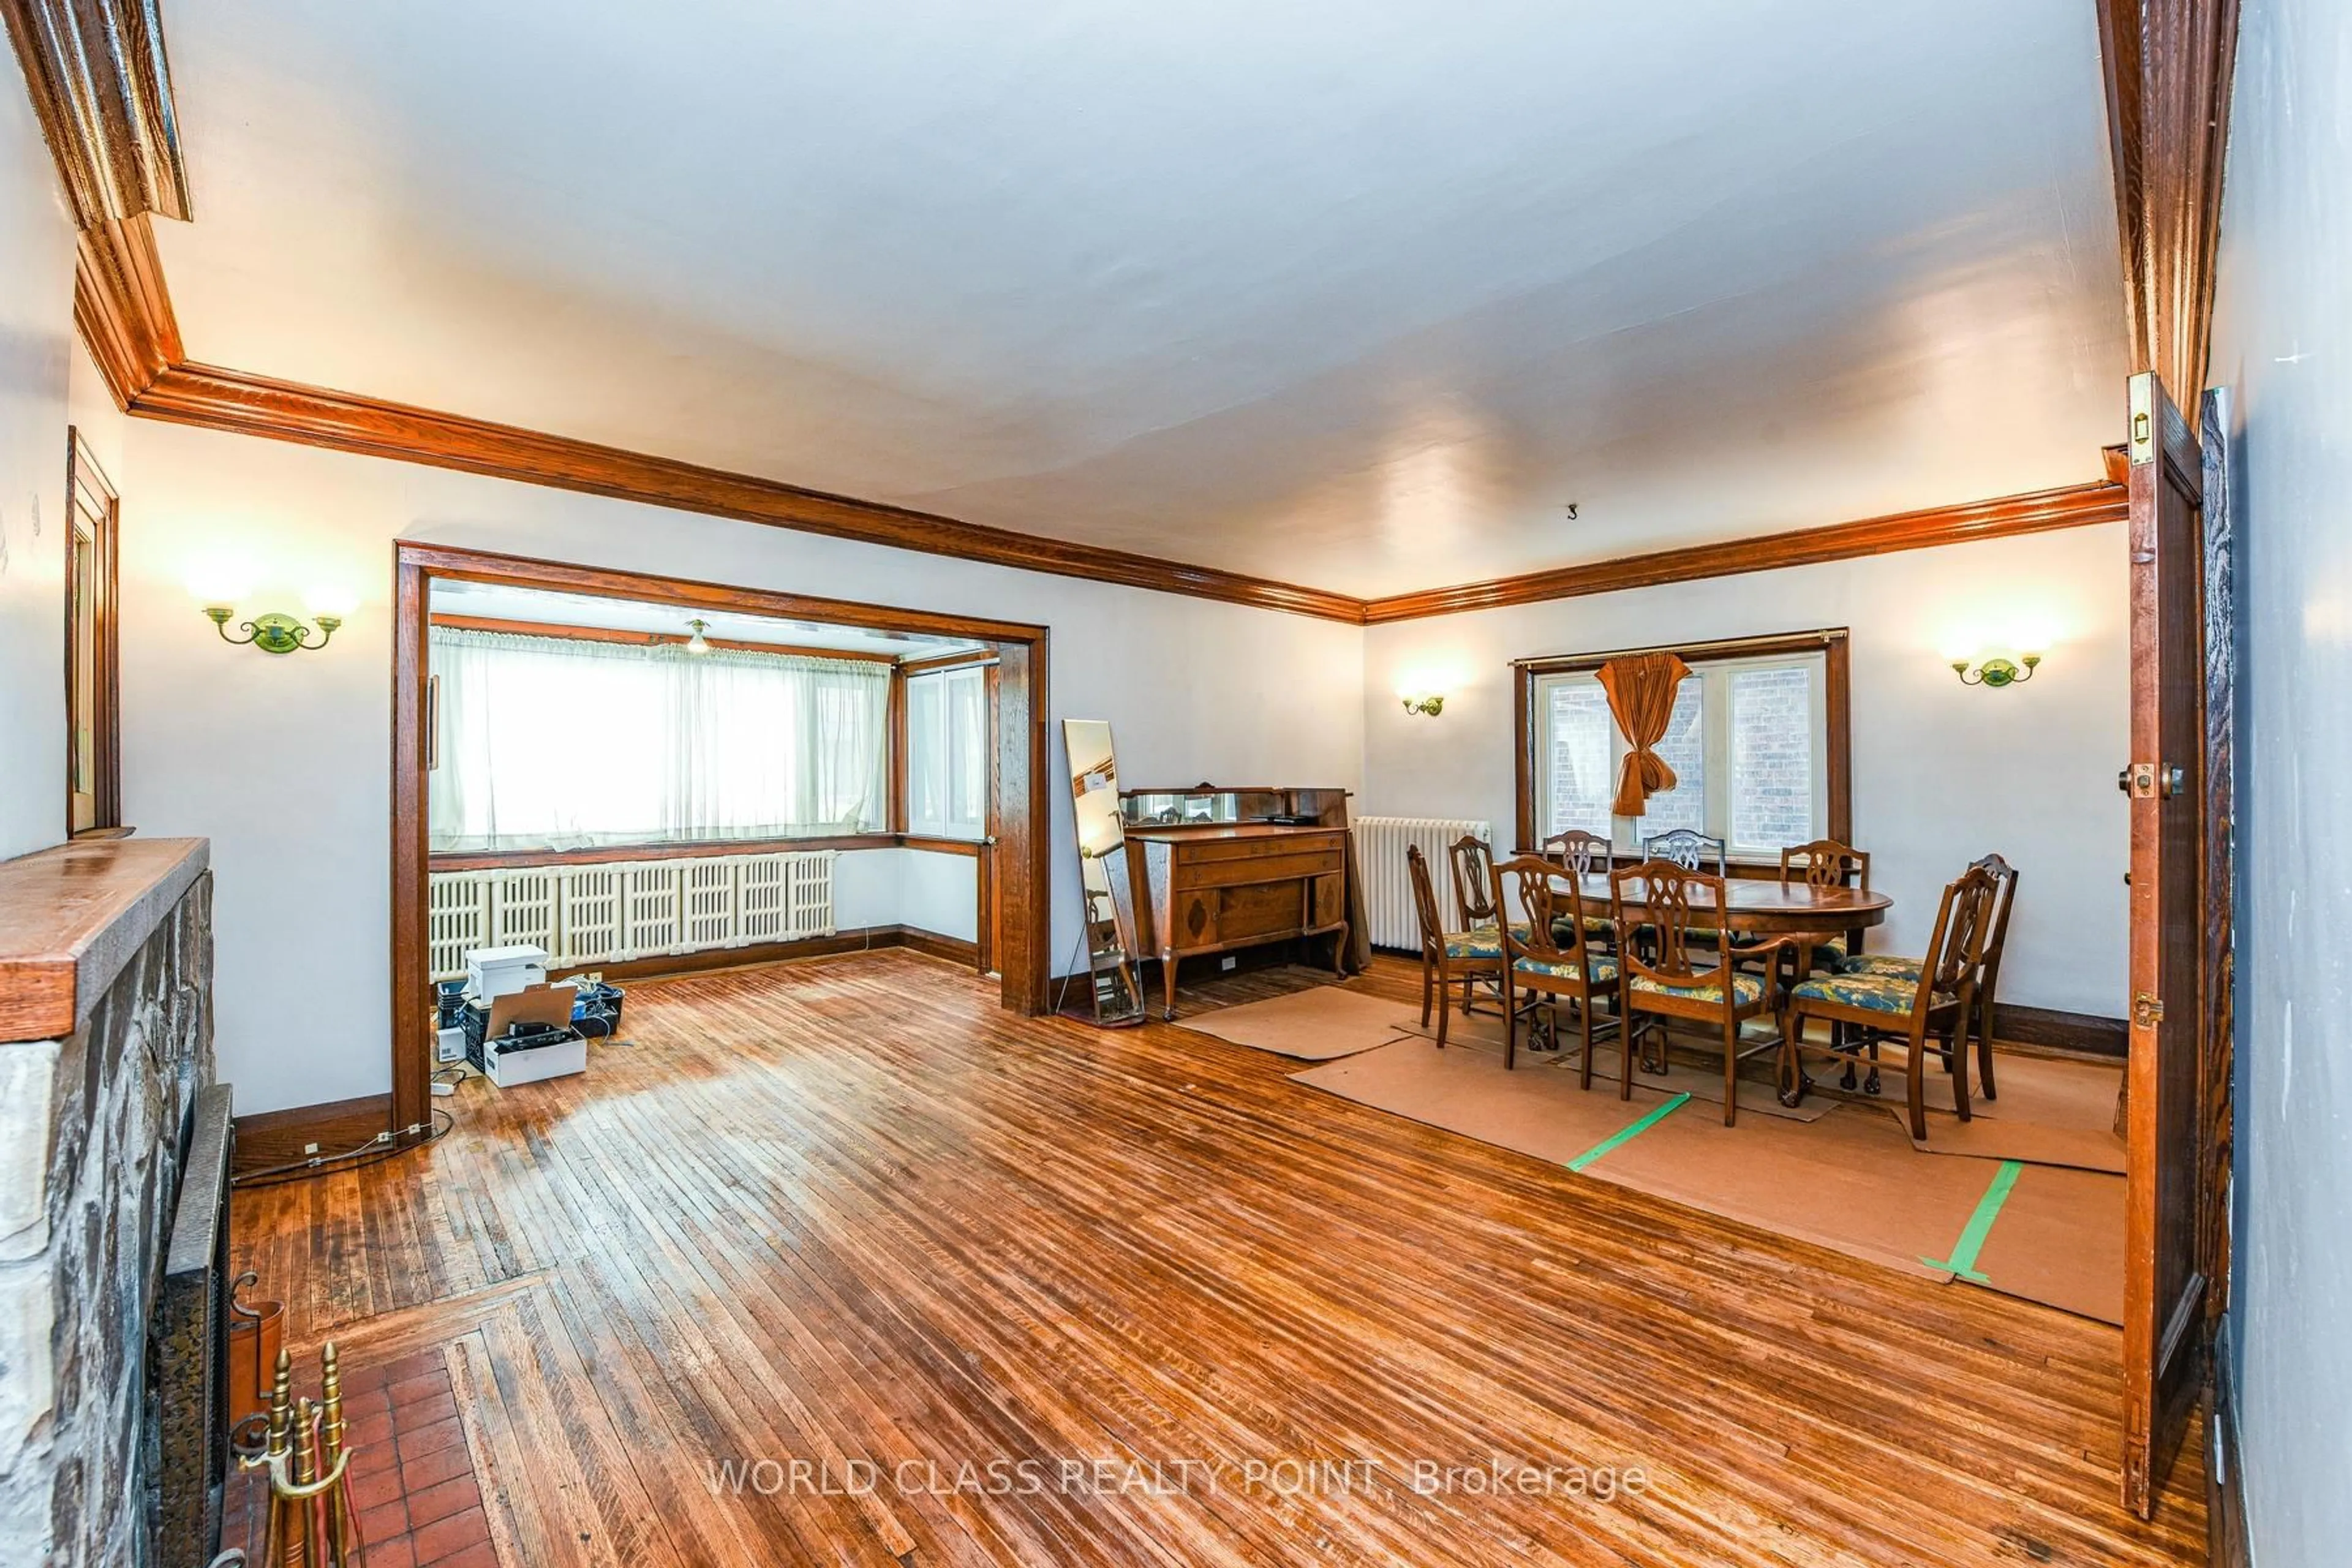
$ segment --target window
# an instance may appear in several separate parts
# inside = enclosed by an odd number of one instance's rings
[[[1692,672],[1682,681],[1666,732],[1655,750],[1677,775],[1675,788],[1652,795],[1641,817],[1613,816],[1611,808],[1628,745],[1612,717],[1596,672],[1609,654],[1534,661],[1520,666],[1526,708],[1520,744],[1531,749],[1522,771],[1531,795],[1521,802],[1521,837],[1528,847],[1570,828],[1608,836],[1622,853],[1637,853],[1643,839],[1684,826],[1726,839],[1735,858],[1776,863],[1780,848],[1825,837],[1846,837],[1844,780],[1835,775],[1844,748],[1831,745],[1832,711],[1843,711],[1846,647],[1843,634],[1809,635],[1684,653]]]
[[[838,836],[882,831],[887,794],[888,666],[878,662],[719,649],[696,657],[678,647],[433,627],[429,637],[437,737],[430,788],[431,847],[436,852],[573,849],[624,845]]]
[[[67,547],[67,690],[69,835],[120,826],[115,601],[119,499],[78,432],[68,433],[68,506],[70,527]]]
[[[906,684],[907,733],[907,831],[927,837],[976,839],[985,837],[988,802],[987,668],[976,665],[908,676]]]

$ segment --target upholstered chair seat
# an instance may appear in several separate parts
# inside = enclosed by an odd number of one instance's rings
[[[1589,981],[1595,984],[1612,983],[1618,973],[1615,963],[1603,955],[1592,954],[1584,963],[1573,958],[1550,958],[1535,955],[1521,956],[1512,966],[1518,973],[1545,975],[1573,981]]]
[[[1845,1006],[1894,1015],[1908,1015],[1913,1009],[1918,988],[1918,978],[1885,973],[1853,972],[1825,975],[1818,974],[1799,984],[1791,994],[1796,1000],[1840,1004]]]
[[[1924,963],[1919,959],[1883,953],[1864,953],[1842,957],[1836,967],[1841,974],[1874,974],[1916,981],[1924,969]]]
[[[1484,926],[1470,931],[1444,933],[1443,939],[1448,958],[1484,958],[1500,960],[1503,951],[1502,933],[1494,926]],[[1515,922],[1512,928],[1513,936],[1524,942],[1531,929],[1524,922]]]
[[[1723,999],[1722,988],[1718,984],[1674,985],[1635,973],[1629,983],[1634,991],[1669,996],[1696,1002],[1720,1003]],[[1738,973],[1734,977],[1734,998],[1737,1005],[1743,1008],[1759,1004],[1765,996],[1765,983],[1760,977]]]

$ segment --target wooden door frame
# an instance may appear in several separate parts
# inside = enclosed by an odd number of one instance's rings
[[[1047,778],[1048,630],[1045,626],[778,592],[405,540],[394,542],[394,620],[392,659],[391,1000],[392,1127],[397,1133],[430,1120],[430,971],[427,946],[429,845],[426,668],[431,583],[440,579],[667,604],[691,610],[724,610],[878,629],[964,637],[993,646],[998,661],[1001,710],[996,731],[990,809],[1000,833],[991,871],[1003,912],[1002,1005],[1031,1016],[1047,1007],[1051,912]]]
[[[119,614],[120,498],[79,427],[68,427],[67,529],[65,532],[66,641],[64,665],[68,736],[66,837],[75,837],[73,799],[79,720],[75,663],[79,612],[73,560],[78,519],[86,508],[100,518],[94,564],[97,579],[92,598],[95,618],[92,687],[98,712],[89,716],[92,733],[94,822],[87,831],[95,834],[121,827],[121,787]]]

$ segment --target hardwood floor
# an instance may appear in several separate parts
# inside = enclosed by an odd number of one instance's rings
[[[2144,1564],[2202,1562],[2204,1481],[2192,1441],[2153,1525],[2118,1507],[2119,1341],[2116,1330],[1978,1290],[1937,1286],[1663,1203],[1288,1084],[1298,1064],[1160,1024],[1118,1033],[1005,1015],[970,973],[908,952],[886,952],[632,987],[625,1047],[598,1047],[588,1076],[504,1093],[477,1082],[454,1100],[457,1130],[427,1150],[362,1172],[238,1195],[236,1253],[289,1307],[289,1340],[339,1339],[351,1363],[443,1346],[470,1422],[495,1536],[509,1564],[1024,1563]],[[1298,983],[1276,971],[1186,990],[1187,1005],[1247,998]],[[1387,961],[1353,986],[1416,996],[1413,970]],[[1570,1492],[1575,1465],[1622,1478],[1612,1499]],[[713,1474],[769,1460],[739,1492]]]

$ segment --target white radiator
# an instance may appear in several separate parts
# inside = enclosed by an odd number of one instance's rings
[[[545,947],[558,967],[572,967],[833,934],[832,873],[835,850],[717,855],[667,859],[437,871],[429,876],[429,956],[435,980],[456,979],[466,973],[465,953],[475,947],[525,942]]]
[[[1442,921],[1451,923],[1456,917],[1448,847],[1466,835],[1492,842],[1490,825],[1483,820],[1362,816],[1352,821],[1371,941],[1374,946],[1418,952],[1420,938],[1405,850],[1416,844],[1426,859]]]

